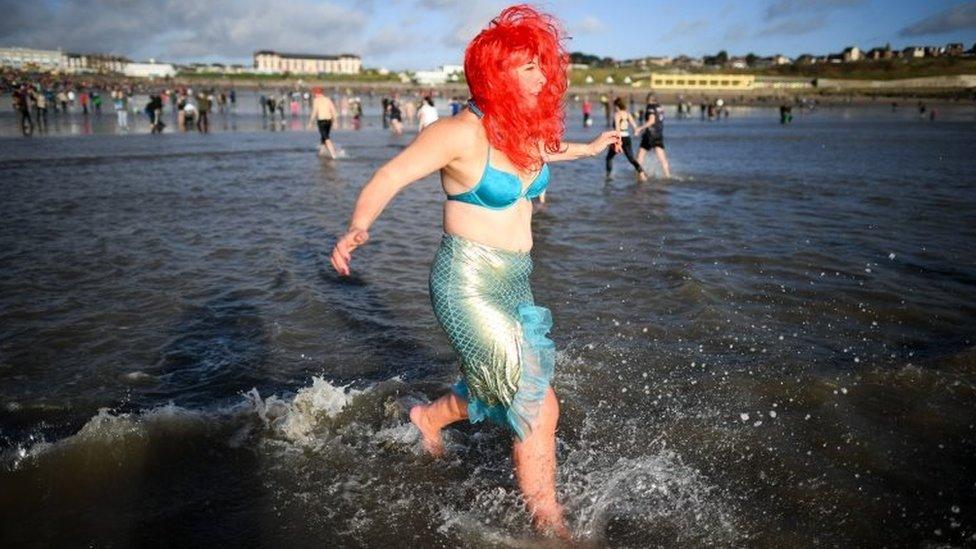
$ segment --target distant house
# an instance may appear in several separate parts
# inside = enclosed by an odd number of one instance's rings
[[[944,48],[939,46],[926,46],[924,49],[925,57],[938,57],[942,56],[944,52]]]
[[[737,69],[743,69],[748,68],[748,63],[745,57],[738,56],[730,58],[728,65],[730,68]]]
[[[908,58],[921,58],[925,56],[925,48],[918,46],[911,46],[902,49],[903,57]]]
[[[844,49],[841,55],[843,62],[854,62],[859,61],[863,59],[863,55],[860,49],[856,46],[852,46]]]
[[[802,65],[808,65],[817,63],[818,59],[816,56],[809,54],[802,54],[796,58],[795,63]]]
[[[463,66],[459,65],[442,65],[435,70],[425,71],[416,71],[412,79],[414,83],[422,85],[438,85],[443,84],[449,81],[455,82],[459,80],[461,75],[463,75]]]
[[[841,54],[830,54],[825,57],[825,62],[835,64],[839,64],[845,62],[845,57],[843,53]]]
[[[945,48],[945,55],[950,56],[960,56],[964,54],[965,48],[963,43],[948,43]]]
[[[693,58],[686,55],[681,55],[674,58],[672,64],[678,66],[702,67],[705,64],[701,58]]]
[[[780,54],[777,54],[771,57],[772,63],[774,65],[786,65],[791,64],[792,60],[788,57],[784,56]]]
[[[885,47],[876,47],[869,50],[865,56],[868,59],[873,60],[877,60],[892,59],[895,55],[893,51],[891,50],[890,45],[885,45]]]
[[[617,66],[622,67],[638,67],[643,68],[649,66],[667,66],[671,64],[672,60],[670,57],[666,56],[655,57],[654,55],[640,58],[621,60],[617,62]]]

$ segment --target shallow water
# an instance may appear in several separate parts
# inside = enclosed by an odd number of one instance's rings
[[[536,544],[510,474],[509,437],[500,427],[457,425],[447,431],[449,457],[439,462],[424,457],[402,411],[410,402],[438,397],[457,376],[453,353],[433,318],[427,295],[427,271],[439,239],[440,189],[432,176],[406,189],[379,219],[346,280],[333,275],[327,255],[367,177],[413,138],[384,133],[369,109],[366,129],[333,133],[347,157],[335,162],[314,156],[315,135],[291,119],[270,125],[251,113],[215,117],[214,133],[147,135],[144,120],[129,134],[116,134],[113,116],[90,117],[90,133],[79,115],[68,116],[61,129],[27,139],[15,136],[8,110],[0,120],[0,334],[0,543],[98,545],[241,543],[262,545],[523,546]],[[637,185],[622,158],[616,160],[614,181],[604,185],[601,159],[554,165],[549,204],[534,220],[534,296],[553,311],[558,354],[555,388],[561,398],[558,487],[575,535],[599,546],[962,545],[976,543],[976,353],[975,166],[976,126],[971,109],[945,110],[934,124],[878,107],[800,112],[792,126],[779,126],[772,110],[738,108],[728,121],[668,120],[667,147],[676,179]],[[571,127],[571,140],[593,134]]]

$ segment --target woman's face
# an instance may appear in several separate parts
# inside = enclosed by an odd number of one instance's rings
[[[535,56],[523,63],[517,64],[514,69],[521,93],[521,95],[534,103],[535,99],[542,90],[547,81],[540,67],[538,57]]]

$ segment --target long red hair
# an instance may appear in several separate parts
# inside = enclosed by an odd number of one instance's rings
[[[567,37],[557,21],[552,17],[524,4],[508,7],[471,41],[466,50],[464,64],[465,75],[473,100],[484,115],[482,122],[491,145],[505,154],[513,164],[522,170],[536,169],[542,164],[538,144],[542,142],[547,153],[559,150],[564,132],[564,116],[563,99],[568,85],[567,78],[568,55],[561,42]],[[539,66],[547,81],[538,95],[534,106],[522,99],[518,81],[513,69],[533,59],[538,56]]]

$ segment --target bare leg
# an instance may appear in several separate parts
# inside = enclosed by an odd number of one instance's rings
[[[516,478],[532,517],[535,527],[542,531],[549,531],[562,538],[567,539],[571,537],[563,517],[563,510],[556,500],[555,477],[556,460],[555,455],[555,432],[559,414],[558,402],[554,392],[550,387],[541,407],[538,419],[530,435],[524,440],[516,440],[513,446],[513,458]]]
[[[337,158],[337,155],[336,150],[331,140],[332,139],[327,139],[325,143],[325,145],[327,148],[333,160]]]
[[[445,426],[468,417],[467,408],[467,402],[459,397],[455,393],[451,392],[429,404],[413,406],[409,413],[411,421],[421,432],[425,449],[435,457],[443,456],[444,450],[441,435],[441,431]]]
[[[642,147],[638,148],[637,160],[638,164],[639,164],[643,167],[646,154],[647,150]]]
[[[670,178],[670,174],[669,165],[664,149],[660,147],[655,147],[654,150],[662,166],[663,173],[665,178]]]

